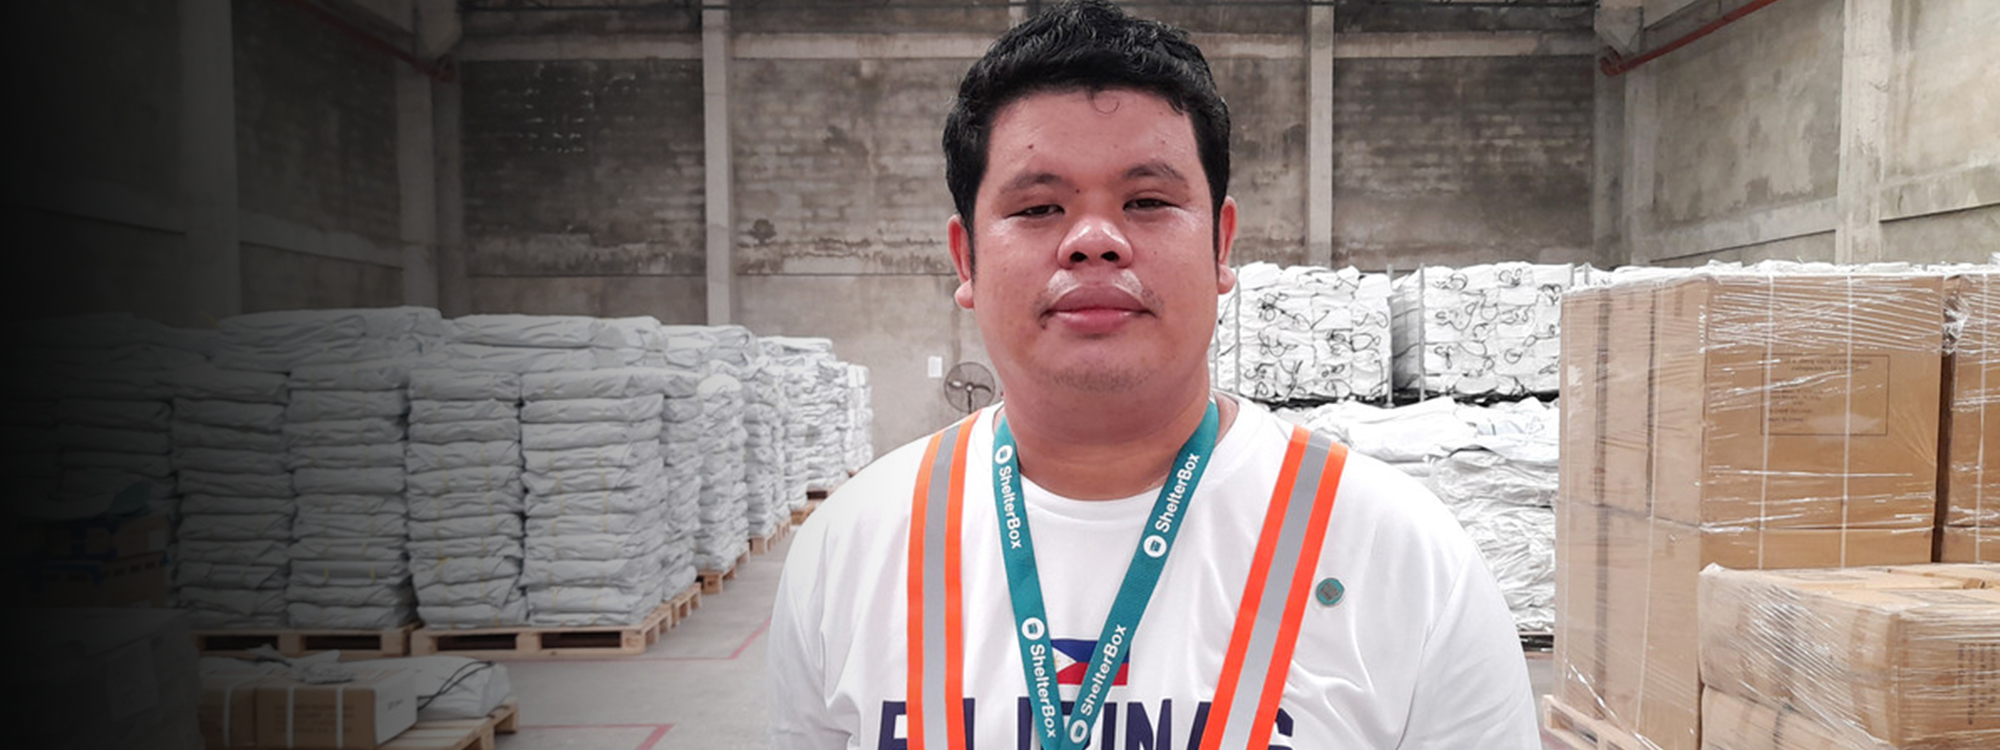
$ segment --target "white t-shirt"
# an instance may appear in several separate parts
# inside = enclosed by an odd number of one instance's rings
[[[1337,577],[1346,593],[1334,606],[1308,602],[1271,741],[1272,748],[1332,749],[1536,750],[1540,745],[1525,659],[1506,604],[1476,548],[1438,500],[1419,483],[1373,459],[1352,453],[1346,465],[1313,581]],[[913,486],[925,444],[919,440],[881,458],[834,493],[801,528],[784,565],[769,636],[774,748],[904,748],[907,675],[907,543]],[[1190,748],[1212,700],[1291,427],[1256,405],[1244,403],[1189,503],[1187,516],[1091,739],[1091,748]],[[972,701],[972,748],[1022,750],[1035,746],[993,500],[991,465],[994,409],[979,414],[968,448],[962,545],[965,695]],[[1023,483],[1050,628],[1066,702],[1074,699],[1086,664],[1151,510],[1156,491],[1121,500],[1078,502]]]

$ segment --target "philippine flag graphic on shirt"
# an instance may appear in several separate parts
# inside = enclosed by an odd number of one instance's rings
[[[1050,643],[1056,652],[1057,680],[1058,685],[1082,685],[1089,667],[1089,662],[1097,646],[1097,640],[1052,638]],[[1126,685],[1130,661],[1129,657],[1120,664],[1113,682],[1114,686]]]

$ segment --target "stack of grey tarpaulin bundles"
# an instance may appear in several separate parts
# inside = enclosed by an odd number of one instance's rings
[[[849,374],[848,365],[834,357],[830,349],[816,358],[815,367],[818,399],[805,406],[803,417],[810,421],[821,421],[829,427],[820,431],[812,449],[813,472],[811,486],[815,489],[831,491],[844,482],[848,475],[847,462],[849,439],[854,430],[850,400],[853,395],[848,385]]]
[[[639,624],[664,601],[667,570],[668,489],[659,441],[668,371],[658,368],[613,368],[594,371],[535,373],[522,377],[523,481],[527,487],[526,510],[528,518],[522,584],[528,595],[530,624],[540,627],[564,627]]]
[[[873,422],[872,395],[868,368],[862,365],[847,363],[848,374],[847,381],[848,431],[846,437],[845,467],[850,474],[857,472],[873,460],[872,427]]]
[[[106,507],[108,499],[144,486],[144,498],[156,512],[171,513],[176,482],[170,458],[170,415],[174,393],[167,374],[174,369],[204,364],[217,339],[209,332],[184,331],[127,315],[105,314],[33,321],[20,332],[22,369],[7,374],[11,385],[7,419],[13,423],[7,461],[21,498],[45,498],[78,510]]]
[[[1390,394],[1390,284],[1387,275],[1363,273],[1350,267],[1337,270],[1307,266],[1281,267],[1268,263],[1252,263],[1237,270],[1237,286],[1219,300],[1218,324],[1211,348],[1212,378],[1217,388],[1268,403],[1357,399],[1386,402]]]
[[[1560,302],[1563,292],[1582,281],[1589,268],[1569,265],[1537,265],[1515,262],[1457,268],[1424,267],[1395,281],[1392,305],[1394,313],[1395,385],[1398,391],[1476,397],[1507,397],[1556,392],[1559,386]]]
[[[1556,514],[1552,503],[1557,494],[1559,430],[1558,408],[1533,399],[1495,404],[1489,408],[1460,407],[1460,414],[1476,429],[1476,437],[1438,462],[1429,483],[1479,547],[1514,616],[1518,630],[1525,633],[1552,633],[1554,624]]]
[[[770,336],[758,338],[759,351],[767,357],[765,372],[784,390],[786,402],[780,416],[783,424],[785,473],[780,489],[793,510],[803,508],[807,502],[813,467],[810,455],[816,434],[824,426],[811,424],[805,420],[803,406],[816,395],[817,357],[815,339]]]
[[[289,390],[283,373],[228,370],[204,366],[177,370],[173,377],[177,393],[172,420],[173,458],[181,493],[174,573],[176,605],[190,611],[198,628],[285,627],[291,532],[296,506],[283,429]]]
[[[1280,409],[1279,417],[1329,434],[1355,452],[1375,458],[1427,483],[1477,544],[1495,576],[1522,632],[1548,632],[1553,621],[1555,516],[1552,505],[1557,479],[1557,409],[1532,398],[1485,407],[1461,404],[1447,395],[1419,403],[1387,409],[1356,402],[1332,403],[1305,410]]]
[[[671,596],[693,584],[698,576],[695,553],[696,537],[701,528],[701,500],[710,480],[704,476],[704,462],[709,451],[717,449],[712,437],[704,433],[699,383],[715,366],[715,339],[704,326],[668,326],[664,328],[663,355],[667,362],[660,443],[667,485],[668,524],[666,592]]]
[[[523,554],[525,486],[521,482],[520,376],[514,373],[461,369],[448,363],[440,367],[412,370],[409,381],[409,441],[405,451],[408,548],[420,619],[431,629],[519,626],[528,623],[527,601],[519,585]]]
[[[227,369],[287,373],[301,365],[340,364],[411,358],[430,352],[442,344],[449,329],[436,309],[421,307],[388,307],[344,309],[275,311],[233,316],[218,323],[224,340],[212,359],[217,366]]]
[[[652,364],[649,360],[656,352],[646,339],[624,320],[609,320],[580,316],[546,316],[511,314],[467,315],[452,320],[451,341],[442,348],[443,357],[453,368],[522,373],[572,371]]]
[[[406,550],[408,536],[404,465],[408,404],[406,389],[414,359],[303,366],[293,369],[287,381],[292,395],[287,407],[288,459],[298,500],[291,549],[292,564],[287,595],[291,628],[391,629],[416,619],[415,602]]]
[[[670,345],[677,350],[704,351],[703,372],[695,397],[699,412],[693,428],[702,435],[701,482],[698,529],[695,535],[694,564],[701,570],[721,572],[733,569],[735,560],[747,551],[750,530],[746,448],[749,434],[745,422],[747,378],[757,340],[748,330],[738,326],[670,327]],[[668,428],[677,431],[679,422]]]
[[[744,447],[747,440],[747,431],[743,422],[745,406],[744,388],[739,380],[721,371],[705,377],[699,384],[697,396],[701,406],[701,427],[703,434],[711,436],[703,458],[703,486],[700,502],[700,527],[695,536],[695,565],[703,570],[724,571],[733,569],[736,560],[748,551],[749,528],[747,514]]]
[[[759,346],[744,381],[745,402],[744,421],[745,430],[746,516],[750,536],[761,539],[788,523],[794,502],[787,473],[786,415],[791,411],[790,400],[783,381],[783,371]],[[799,503],[805,501],[802,489],[797,492]]]

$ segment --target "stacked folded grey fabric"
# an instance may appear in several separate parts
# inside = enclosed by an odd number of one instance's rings
[[[774,337],[758,338],[759,349],[771,358],[772,364],[781,374],[792,407],[786,417],[786,438],[788,493],[796,508],[803,507],[808,491],[831,489],[822,471],[838,463],[838,457],[819,457],[831,438],[837,440],[839,436],[826,434],[838,428],[831,422],[836,417],[820,378],[819,362],[831,357],[831,342],[824,338]]]
[[[746,401],[743,420],[746,434],[745,448],[746,520],[750,537],[761,538],[790,523],[790,513],[793,505],[787,493],[784,414],[790,409],[779,371],[768,356],[760,351],[750,358],[743,382]]]
[[[873,460],[872,428],[873,418],[870,373],[866,366],[849,363],[847,383],[849,412],[845,469],[851,474],[859,471]]]
[[[664,601],[667,571],[668,491],[660,441],[667,371],[656,368],[614,368],[596,371],[536,373],[523,376],[521,413],[527,520],[522,585],[528,594],[530,623],[541,628],[638,624]]]
[[[172,377],[177,392],[171,426],[173,461],[182,495],[173,570],[175,604],[190,611],[197,628],[247,628],[287,626],[286,587],[290,557],[288,549],[296,506],[283,429],[288,390],[284,374],[270,372],[245,372],[203,366],[179,369]]]
[[[520,376],[514,373],[466,369],[466,362],[414,370],[409,379],[409,441],[404,454],[408,516],[408,554],[415,587],[418,615],[427,627],[444,629],[519,626],[528,622],[527,601],[520,587],[525,486],[521,482]]]
[[[810,489],[830,491],[838,487],[846,478],[846,445],[850,429],[846,365],[835,358],[828,341],[826,350],[812,354],[814,373],[813,386],[802,408],[802,419],[809,424],[822,426],[812,434],[813,442],[809,448],[811,459]]]
[[[287,593],[290,625],[295,628],[390,629],[415,620],[417,610],[406,551],[408,536],[404,462],[409,404],[406,391],[413,358],[332,365],[303,365],[292,370],[287,381],[292,395],[287,406],[288,463],[299,498],[290,548],[292,561]]]
[[[223,342],[211,359],[217,366],[229,369],[284,373],[304,365],[333,365],[410,358],[434,351],[442,342],[449,329],[436,309],[421,307],[374,308],[275,311],[233,316],[218,323]]]
[[[721,571],[732,569],[736,560],[748,551],[749,530],[746,515],[747,510],[744,447],[748,435],[743,423],[744,391],[741,381],[719,370],[701,380],[697,394],[701,409],[700,426],[702,434],[709,435],[702,460],[703,481],[700,502],[700,527],[695,536],[695,563],[700,569]]]
[[[35,369],[9,374],[18,381],[8,419],[22,429],[8,461],[25,497],[51,498],[60,503],[101,506],[105,499],[144,483],[148,502],[156,513],[172,514],[176,483],[171,458],[170,418],[174,393],[167,374],[178,368],[202,365],[218,340],[211,333],[185,331],[128,315],[101,314],[36,321],[21,332],[22,361]]]
[[[700,504],[706,482],[703,465],[705,453],[711,449],[708,436],[703,432],[701,402],[696,394],[715,343],[710,338],[690,334],[685,326],[666,326],[662,349],[666,364],[660,443],[667,487],[667,546],[665,591],[670,598],[694,584],[698,576],[695,555],[695,535],[701,527]]]

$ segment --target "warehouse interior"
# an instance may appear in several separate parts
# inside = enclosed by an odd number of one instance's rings
[[[1530,577],[1539,619],[1521,631],[1535,691],[1570,704],[1542,717],[1548,748],[1715,748],[1721,721],[1796,728],[1821,694],[1788,695],[1785,707],[1709,703],[1708,658],[1640,637],[1631,663],[1603,652],[1608,630],[1651,621],[1647,599],[1575,599],[1608,589],[1603,571],[1646,564],[1600,553],[1595,570],[1564,539],[1606,540],[1626,520],[1659,539],[1699,538],[1723,516],[1668,510],[1653,482],[1678,453],[1657,446],[1694,433],[1699,449],[1733,450],[1736,424],[1671,418],[1728,411],[1729,397],[1668,403],[1679,382],[1730,392],[1664,353],[1726,349],[1729,323],[1686,333],[1660,326],[1671,303],[1704,304],[1696,326],[1732,319],[1734,301],[1837,294],[1770,270],[1740,296],[1726,279],[1699,300],[1673,277],[1611,272],[1794,262],[1847,273],[1840,301],[1763,317],[1758,342],[1815,353],[1814,321],[1847,320],[1841,393],[1863,391],[1854,330],[1882,349],[1883,435],[1929,435],[1928,452],[1870,475],[1932,472],[1924,484],[1880,490],[1929,515],[1832,522],[1842,553],[1832,561],[1775,568],[1941,563],[1946,525],[2000,528],[2000,510],[1947,521],[1955,475],[1983,494],[2000,430],[1953,415],[2000,413],[1992,311],[1991,267],[2000,263],[2000,5],[1986,0],[1131,0],[1126,10],[1189,30],[1232,113],[1233,194],[1242,216],[1232,259],[1247,286],[1223,300],[1211,366],[1218,386],[1439,476],[1454,476],[1445,437],[1531,423],[1562,450],[1542,465]],[[12,139],[1,215],[19,238],[5,296],[11,321],[134,320],[176,331],[268,332],[309,319],[256,316],[368,308],[429,310],[396,326],[535,315],[561,321],[654,319],[650,333],[591,322],[581,337],[629,335],[666,361],[671,340],[843,368],[844,471],[930,434],[999,396],[973,314],[955,305],[940,127],[959,80],[998,34],[1054,3],[1032,0],[99,0],[12,7]],[[518,716],[472,728],[476,748],[765,748],[761,635],[793,528],[839,479],[800,484],[727,562],[702,566],[691,597],[665,603],[635,653],[464,647],[507,668]],[[1423,330],[1426,280],[1457,271],[1473,285],[1506,283],[1505,265],[1556,291],[1521,314],[1563,314],[1559,337],[1540,340],[1538,378],[1475,386],[1404,372],[1404,324]],[[1379,362],[1346,364],[1376,380],[1324,390],[1243,364],[1258,336],[1255,291],[1318,285],[1380,304]],[[2000,742],[2000,640],[1970,638],[1948,682],[1903,695],[1978,695],[1947,744],[1921,744],[1894,706],[1841,725],[1821,747],[1991,747]],[[1921,529],[1925,556],[1849,564],[1846,529]],[[210,628],[176,622],[154,640],[240,655]],[[1945,588],[2000,592],[2000,572],[1955,577]],[[1639,671],[1630,695],[1595,689],[1625,668]],[[1399,433],[1374,409],[1423,407]],[[1644,311],[1626,310],[1621,283],[1644,287]],[[2000,563],[1996,537],[1962,563]],[[349,657],[407,655],[386,645],[347,648]],[[1973,619],[2000,632],[2000,597]],[[1619,347],[1637,320],[1641,365]],[[205,681],[185,690],[189,705],[215,702]],[[11,554],[39,576],[49,552]],[[1565,653],[1565,633],[1597,647],[1591,656]],[[1856,298],[1854,278],[1893,275]],[[1346,272],[1342,283],[1279,268]],[[406,403],[420,398],[405,367]]]

